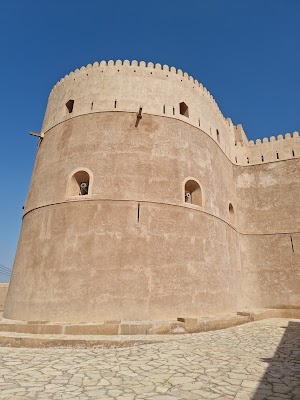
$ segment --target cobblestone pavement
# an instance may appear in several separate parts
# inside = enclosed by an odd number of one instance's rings
[[[270,400],[289,399],[300,400],[300,320],[270,319],[224,330],[190,335],[173,336],[170,342],[142,345],[129,348],[98,349],[79,349],[57,348],[44,349],[0,348],[0,399],[107,399],[130,400],[147,399],[151,400],[202,399]]]

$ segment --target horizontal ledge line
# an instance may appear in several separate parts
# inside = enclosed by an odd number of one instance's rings
[[[152,113],[147,112],[143,112],[142,115],[147,115],[170,119],[179,121],[199,130],[203,133],[214,142],[226,157],[231,163],[233,165],[237,165],[231,161],[227,154],[226,154],[222,148],[218,143],[216,139],[215,141],[212,136],[207,133],[198,126],[193,124],[187,120],[186,120],[181,119],[176,117],[178,116],[163,115]],[[57,123],[42,133],[46,134],[55,127],[63,123],[75,118],[84,116],[92,114],[113,113],[125,113],[137,115],[137,111],[128,111],[112,109],[110,110],[98,111],[94,111],[80,114],[72,116],[64,120]]]
[[[86,202],[126,202],[151,204],[155,204],[165,206],[177,207],[202,213],[212,217],[224,223],[234,230],[238,234],[246,236],[262,236],[283,235],[287,235],[296,234],[300,233],[300,231],[279,232],[267,233],[254,233],[240,232],[232,225],[225,220],[219,217],[204,210],[200,207],[196,206],[189,206],[177,204],[169,203],[164,203],[152,201],[139,200],[131,199],[97,199],[88,198],[84,199],[73,199],[62,201],[63,202],[51,203],[33,208],[24,213],[22,219],[28,214],[36,210],[47,207],[71,203]]]

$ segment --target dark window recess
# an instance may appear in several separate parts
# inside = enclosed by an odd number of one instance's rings
[[[164,104],[163,109],[163,113],[164,115],[166,111],[165,106]]]
[[[175,108],[173,106],[173,115],[175,115]]]
[[[235,161],[237,164],[237,157],[235,157]]]
[[[179,105],[180,110],[180,114],[186,117],[189,117],[189,109],[187,105],[183,102],[182,101]]]
[[[114,108],[117,108],[117,100],[115,100],[114,104]]]
[[[93,110],[93,101],[91,104],[91,110]]]
[[[220,142],[220,135],[218,129],[216,129],[217,139],[218,142]]]
[[[199,185],[196,181],[190,180],[188,180],[185,185],[185,203],[188,203],[197,205],[201,207],[202,205],[202,194],[201,189]]]
[[[68,113],[72,113],[73,112],[74,104],[74,100],[69,100],[66,104],[66,106]]]
[[[69,196],[75,196],[82,195],[80,196],[88,195],[89,191],[90,176],[89,175],[86,171],[77,171],[73,176],[69,185]]]
[[[292,151],[292,155],[294,158],[295,154],[294,150],[292,150]]]
[[[138,203],[138,207],[137,220],[138,224],[140,221],[140,203]]]
[[[250,160],[249,162],[249,157],[247,157],[247,162],[249,165]]]
[[[264,157],[265,156],[261,155],[261,161],[264,162]]]
[[[276,152],[276,158],[279,159],[279,154],[280,153]]]

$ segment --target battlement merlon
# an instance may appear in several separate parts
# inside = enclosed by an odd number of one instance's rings
[[[248,144],[248,139],[246,134],[241,124],[237,124],[239,125],[235,126],[235,143],[236,145],[239,144],[243,146]]]

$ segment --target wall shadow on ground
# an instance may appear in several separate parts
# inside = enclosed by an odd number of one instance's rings
[[[261,400],[274,399],[274,395],[279,399],[285,399],[300,400],[300,322],[289,321],[287,325],[283,320],[282,327],[285,331],[281,341],[273,357],[269,359],[264,359],[262,360],[269,363],[268,368],[260,383],[260,384],[255,393],[251,398],[253,400]]]

